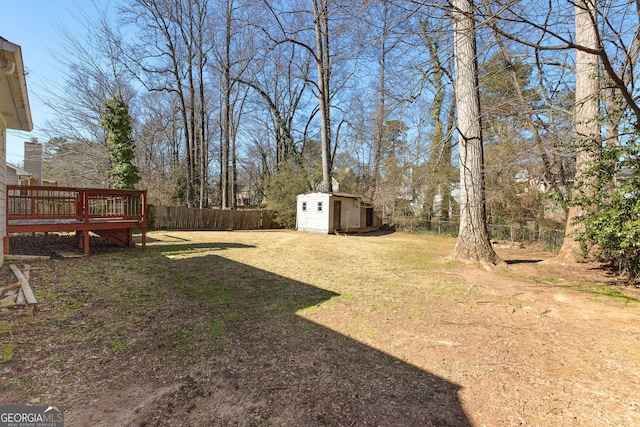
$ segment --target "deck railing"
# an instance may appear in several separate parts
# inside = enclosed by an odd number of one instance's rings
[[[72,220],[86,222],[97,219],[112,220],[137,220],[141,222],[146,222],[146,191],[138,190],[94,189],[83,188],[7,185],[7,220]]]

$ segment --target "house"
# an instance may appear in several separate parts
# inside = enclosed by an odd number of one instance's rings
[[[35,140],[25,141],[24,146],[24,169],[9,163],[6,164],[6,185],[37,186],[57,186],[57,181],[42,179],[43,174],[42,159],[43,150],[42,145]]]
[[[8,129],[31,131],[33,126],[29,103],[22,55],[20,46],[12,43],[0,36],[0,237],[4,240],[7,231],[6,210],[7,203],[6,186],[6,133]],[[4,261],[4,255],[0,253],[0,266]]]
[[[380,229],[381,221],[375,213],[372,205],[363,202],[359,196],[343,193],[311,192],[297,196],[296,230],[300,231],[324,234],[328,234],[336,232],[351,233],[374,231]]]
[[[20,185],[29,186],[38,185],[36,179],[33,175],[21,168],[17,166],[10,163],[6,163],[6,179],[5,181],[6,185]]]
[[[445,202],[445,194],[443,194],[442,188],[438,187],[437,191],[433,198],[432,211],[432,216],[442,218],[444,214],[449,219],[454,213],[454,207],[451,205],[452,201],[457,205],[459,205],[461,200],[460,187],[460,182],[453,182],[449,184],[449,206],[444,206],[442,202]]]
[[[323,189],[323,182],[324,181],[320,180],[314,183],[311,183],[311,189],[314,191],[321,192]],[[339,192],[340,188],[340,183],[334,178],[336,177],[331,176],[331,188],[333,192]]]

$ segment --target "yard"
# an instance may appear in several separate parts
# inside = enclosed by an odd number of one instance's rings
[[[553,256],[540,248],[497,246],[498,253],[510,263],[508,269],[491,271],[442,259],[454,246],[454,239],[398,233],[372,236],[313,235],[289,231],[181,232],[148,232],[148,248],[106,251],[81,259],[26,261],[33,266],[30,283],[40,303],[35,316],[16,310],[0,313],[0,404],[48,404],[64,406],[67,426],[270,426],[627,426],[640,425],[640,293],[587,264],[572,268],[532,262]],[[0,286],[13,280],[5,265]]]

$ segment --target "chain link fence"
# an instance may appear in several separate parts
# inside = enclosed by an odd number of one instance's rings
[[[538,226],[525,226],[516,224],[512,225],[488,224],[488,229],[491,240],[518,242],[539,242],[552,249],[557,249],[561,247],[564,239],[564,230],[556,229],[548,229]],[[422,221],[412,218],[407,218],[397,221],[396,228],[403,231],[414,233],[428,233],[456,237],[459,229],[459,223],[455,221],[441,221],[437,220],[429,221]]]

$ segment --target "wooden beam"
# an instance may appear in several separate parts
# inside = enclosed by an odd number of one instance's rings
[[[37,304],[37,301],[34,295],[27,279],[25,276],[18,268],[15,264],[10,264],[10,267],[13,272],[18,280],[20,280],[23,293],[28,304]]]
[[[89,255],[90,251],[90,239],[89,230],[83,230],[82,234],[83,244],[83,252],[85,255]]]

